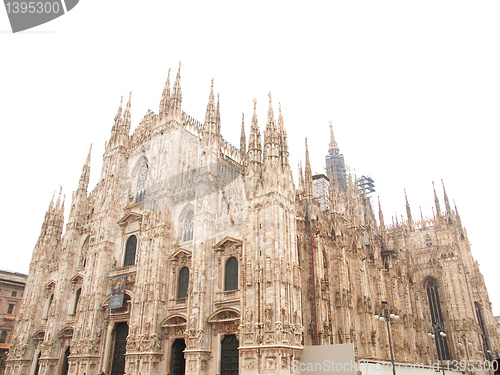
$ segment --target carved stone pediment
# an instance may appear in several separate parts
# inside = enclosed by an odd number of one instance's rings
[[[226,236],[218,242],[214,247],[214,249],[220,257],[219,260],[219,264],[221,261],[221,257],[226,259],[229,257],[234,256],[241,260],[242,254],[242,241],[236,239],[232,237]]]
[[[172,263],[176,265],[190,265],[191,263],[192,254],[190,250],[183,249],[178,246],[174,246],[174,252],[169,258]]]
[[[212,324],[216,324],[236,321],[241,319],[240,318],[240,313],[238,310],[231,308],[222,308],[217,310],[209,316],[208,321],[208,322]]]
[[[46,291],[49,292],[53,292],[55,288],[56,282],[53,280],[52,280],[46,284],[45,287]]]
[[[81,286],[83,282],[83,277],[80,273],[76,273],[70,280],[70,282],[71,282],[73,286]]]
[[[73,327],[65,327],[58,333],[58,337],[61,338],[71,338],[73,335]]]
[[[45,337],[45,331],[41,330],[39,331],[37,331],[32,337],[33,340],[38,341],[43,341]]]
[[[127,210],[122,217],[117,223],[119,226],[123,228],[124,232],[131,232],[139,230],[140,228],[143,216],[142,213],[137,210],[133,210],[129,211]]]
[[[184,316],[180,315],[172,315],[174,316],[167,317],[162,323],[161,327],[164,328],[173,327],[186,326],[187,322],[187,320]]]
[[[221,251],[230,250],[234,249],[241,248],[242,242],[241,240],[238,240],[232,237],[226,236],[220,240],[215,246],[214,244],[214,250],[217,251]]]

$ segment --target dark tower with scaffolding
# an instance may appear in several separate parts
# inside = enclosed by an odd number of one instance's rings
[[[330,119],[330,140],[328,154],[326,157],[326,172],[329,179],[333,177],[329,175],[333,170],[333,176],[335,183],[339,185],[342,192],[347,192],[347,180],[345,163],[343,154],[340,153],[338,145],[334,138],[332,121]]]

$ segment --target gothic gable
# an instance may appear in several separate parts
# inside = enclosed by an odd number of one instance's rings
[[[71,338],[73,335],[73,327],[65,327],[58,333],[58,337],[61,338]]]
[[[55,288],[56,282],[53,280],[50,281],[50,282],[45,285],[45,289],[49,292],[53,292]]]
[[[223,251],[227,248],[232,247],[230,246],[237,247],[242,245],[242,241],[229,236],[226,236],[220,240],[215,246],[214,244],[214,250],[219,251]]]
[[[162,322],[161,327],[165,328],[172,327],[185,326],[187,322],[187,320],[184,316],[176,314],[177,315],[172,315],[168,317]]]
[[[242,241],[228,236],[226,236],[218,242],[214,247],[214,249],[218,254],[222,258],[226,259],[229,257],[234,256],[241,260],[242,254]],[[219,260],[220,262],[220,257]]]
[[[192,253],[188,250],[176,246],[174,250],[174,254],[170,256],[169,260],[175,265],[190,265],[191,263]]]
[[[83,282],[83,277],[80,273],[76,273],[70,280],[73,286],[81,286]]]
[[[218,323],[222,323],[235,321],[240,319],[240,313],[238,310],[231,308],[223,308],[219,309],[214,312],[209,316],[208,321],[209,322],[213,324]]]
[[[142,220],[143,215],[140,213],[136,211],[128,211],[123,215],[121,219],[117,222],[118,225],[123,228],[124,233],[127,233],[136,231],[140,229],[140,227]]]

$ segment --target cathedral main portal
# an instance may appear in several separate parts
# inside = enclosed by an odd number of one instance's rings
[[[124,375],[125,365],[126,339],[128,335],[128,324],[125,322],[117,323],[116,328],[115,342],[114,347],[112,364],[111,375]]]

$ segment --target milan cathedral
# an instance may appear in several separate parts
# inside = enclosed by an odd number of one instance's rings
[[[157,114],[149,110],[131,135],[131,98],[118,108],[105,149],[99,183],[89,192],[90,152],[83,167],[77,190],[72,194],[69,218],[64,225],[64,196],[50,201],[32,257],[22,308],[6,366],[6,375],[96,375],[103,371],[108,375],[207,374],[291,374],[291,362],[300,359],[303,346],[353,343],[358,359],[390,360],[390,349],[386,327],[373,317],[387,311],[400,318],[391,324],[394,359],[398,362],[432,362],[448,360],[486,360],[497,354],[500,346],[488,294],[456,206],[452,208],[444,187],[441,200],[435,192],[434,214],[432,218],[417,217],[406,203],[406,219],[386,222],[379,203],[375,211],[354,176],[347,172],[331,127],[326,170],[324,195],[315,190],[306,141],[304,171],[300,167],[296,187],[289,161],[287,133],[280,106],[275,116],[271,94],[264,131],[260,130],[255,101],[248,138],[242,118],[240,149],[225,141],[221,133],[220,106],[211,86],[204,122],[198,122],[183,111],[180,67],[172,87],[168,76]],[[458,345],[464,337],[470,345]]]

